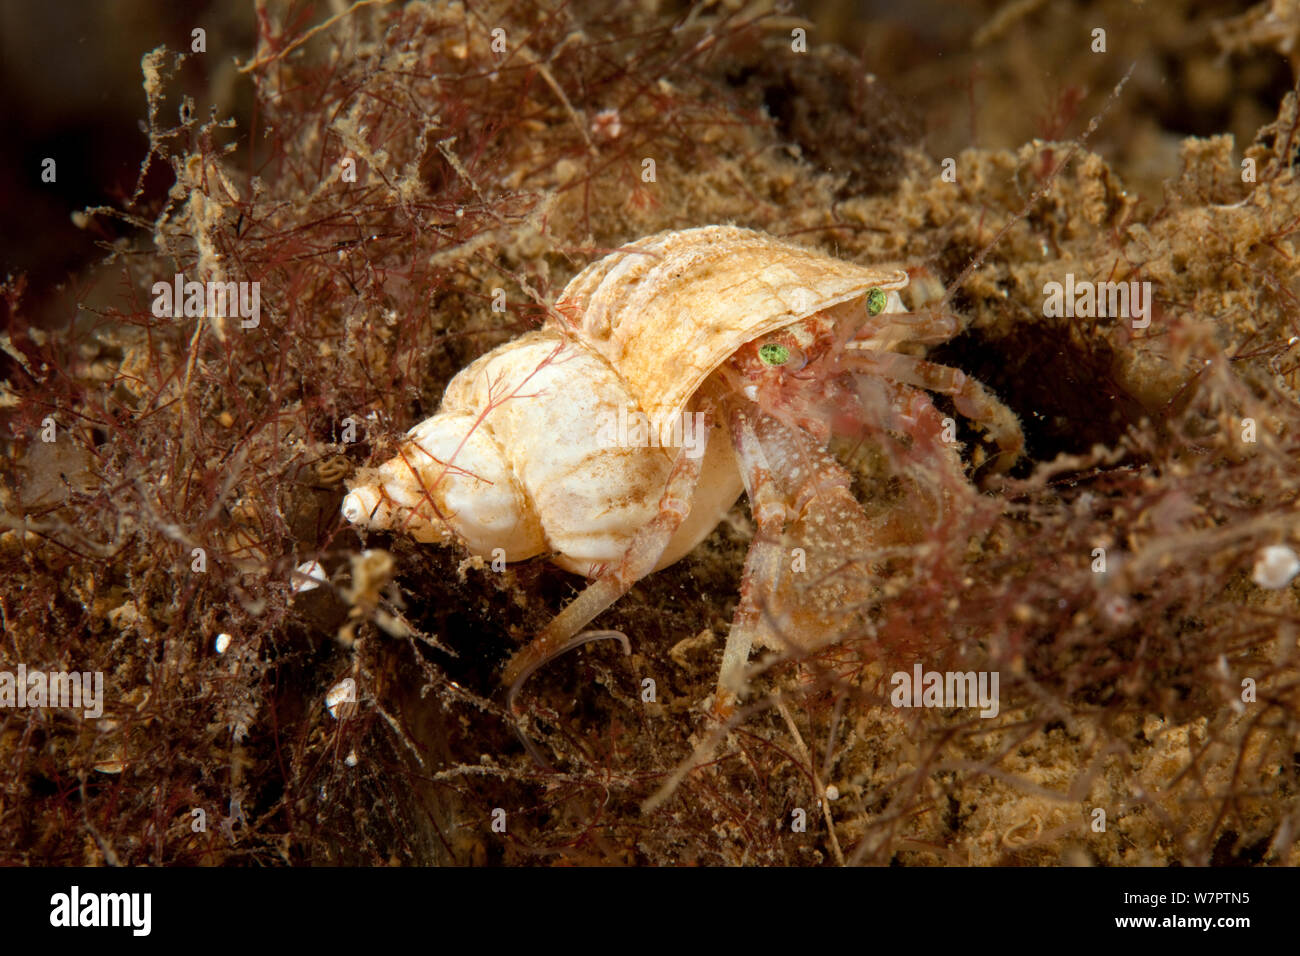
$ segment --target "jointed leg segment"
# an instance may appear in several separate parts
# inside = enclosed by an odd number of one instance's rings
[[[958,412],[986,430],[1000,451],[994,467],[999,472],[1007,469],[1019,458],[1024,446],[1023,433],[1014,414],[977,381],[959,370],[902,353],[869,349],[855,349],[846,353],[845,364],[856,371],[882,376],[896,382],[951,396]]]
[[[762,626],[762,609],[759,598],[776,595],[782,555],[780,541],[788,515],[787,508],[755,431],[751,413],[738,407],[732,411],[730,422],[735,450],[757,530],[747,555],[742,577],[740,600],[734,615],[724,651],[714,709],[721,716],[728,716],[734,709],[737,700],[744,690],[743,673],[754,642]]]

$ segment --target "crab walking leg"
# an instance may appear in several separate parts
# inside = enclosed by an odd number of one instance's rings
[[[1024,446],[1023,432],[1013,413],[977,381],[959,370],[902,353],[877,351],[873,349],[855,349],[845,353],[842,363],[854,371],[880,375],[896,382],[951,396],[958,412],[987,430],[1000,451],[994,470],[1002,471],[1011,466],[1019,458]]]
[[[757,530],[747,555],[743,571],[740,598],[725,645],[714,709],[721,717],[729,716],[745,687],[743,674],[755,639],[762,624],[762,609],[758,597],[776,595],[781,560],[780,539],[788,514],[786,504],[773,478],[772,471],[756,433],[750,412],[736,407],[731,416],[733,442],[752,513],[757,524]]]
[[[553,619],[534,640],[511,658],[502,676],[502,683],[510,687],[511,700],[524,679],[548,660],[585,641],[573,639],[581,629],[621,597],[639,580],[653,571],[670,540],[689,512],[694,493],[701,471],[710,430],[707,424],[711,419],[711,402],[702,405],[705,415],[703,439],[693,455],[685,444],[679,449],[659,503],[656,517],[637,532],[619,562],[601,572],[594,581]]]

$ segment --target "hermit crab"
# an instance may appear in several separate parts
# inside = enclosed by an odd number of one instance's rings
[[[628,244],[588,266],[567,285],[546,325],[480,357],[449,382],[439,412],[410,430],[396,457],[357,476],[342,504],[344,518],[362,528],[401,530],[424,542],[458,543],[474,554],[515,562],[546,553],[561,567],[589,577],[589,584],[503,671],[512,693],[543,662],[595,635],[583,629],[641,578],[684,557],[711,531],[745,491],[756,526],[721,667],[714,712],[729,714],[745,688],[745,669],[753,644],[798,652],[833,639],[841,610],[855,605],[864,576],[839,573],[852,557],[869,552],[881,529],[866,520],[848,473],[827,449],[833,434],[848,433],[890,442],[894,460],[932,500],[920,513],[930,521],[970,492],[951,431],[926,392],[946,393],[959,413],[985,427],[1000,452],[993,466],[1004,467],[1017,457],[1023,442],[1016,418],[976,381],[905,350],[948,340],[959,330],[952,315],[905,310],[899,294],[909,283],[908,272],[855,265],[756,231],[726,225],[665,232]]]

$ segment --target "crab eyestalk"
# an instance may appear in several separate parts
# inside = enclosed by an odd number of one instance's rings
[[[780,366],[789,361],[790,352],[787,347],[779,343],[769,342],[759,347],[758,354],[760,359],[766,366]]]
[[[875,317],[881,314],[887,305],[888,297],[885,291],[877,286],[868,291],[866,298],[866,309],[868,316]]]

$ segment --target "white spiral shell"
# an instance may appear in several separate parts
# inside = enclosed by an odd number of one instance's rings
[[[472,553],[518,561],[547,551],[562,568],[588,575],[623,556],[635,533],[654,518],[677,448],[610,443],[611,428],[627,413],[647,416],[650,434],[663,435],[690,410],[692,398],[708,376],[743,344],[821,311],[855,302],[877,286],[889,292],[907,285],[906,272],[861,267],[744,228],[710,226],[658,234],[629,244],[587,267],[566,286],[546,327],[498,347],[462,370],[448,385],[438,414],[411,429],[397,457],[359,474],[341,508],[346,519],[362,527],[402,530],[427,543],[460,540]],[[657,567],[674,563],[706,536],[736,500],[743,488],[724,423],[714,422],[690,512],[665,549]]]

